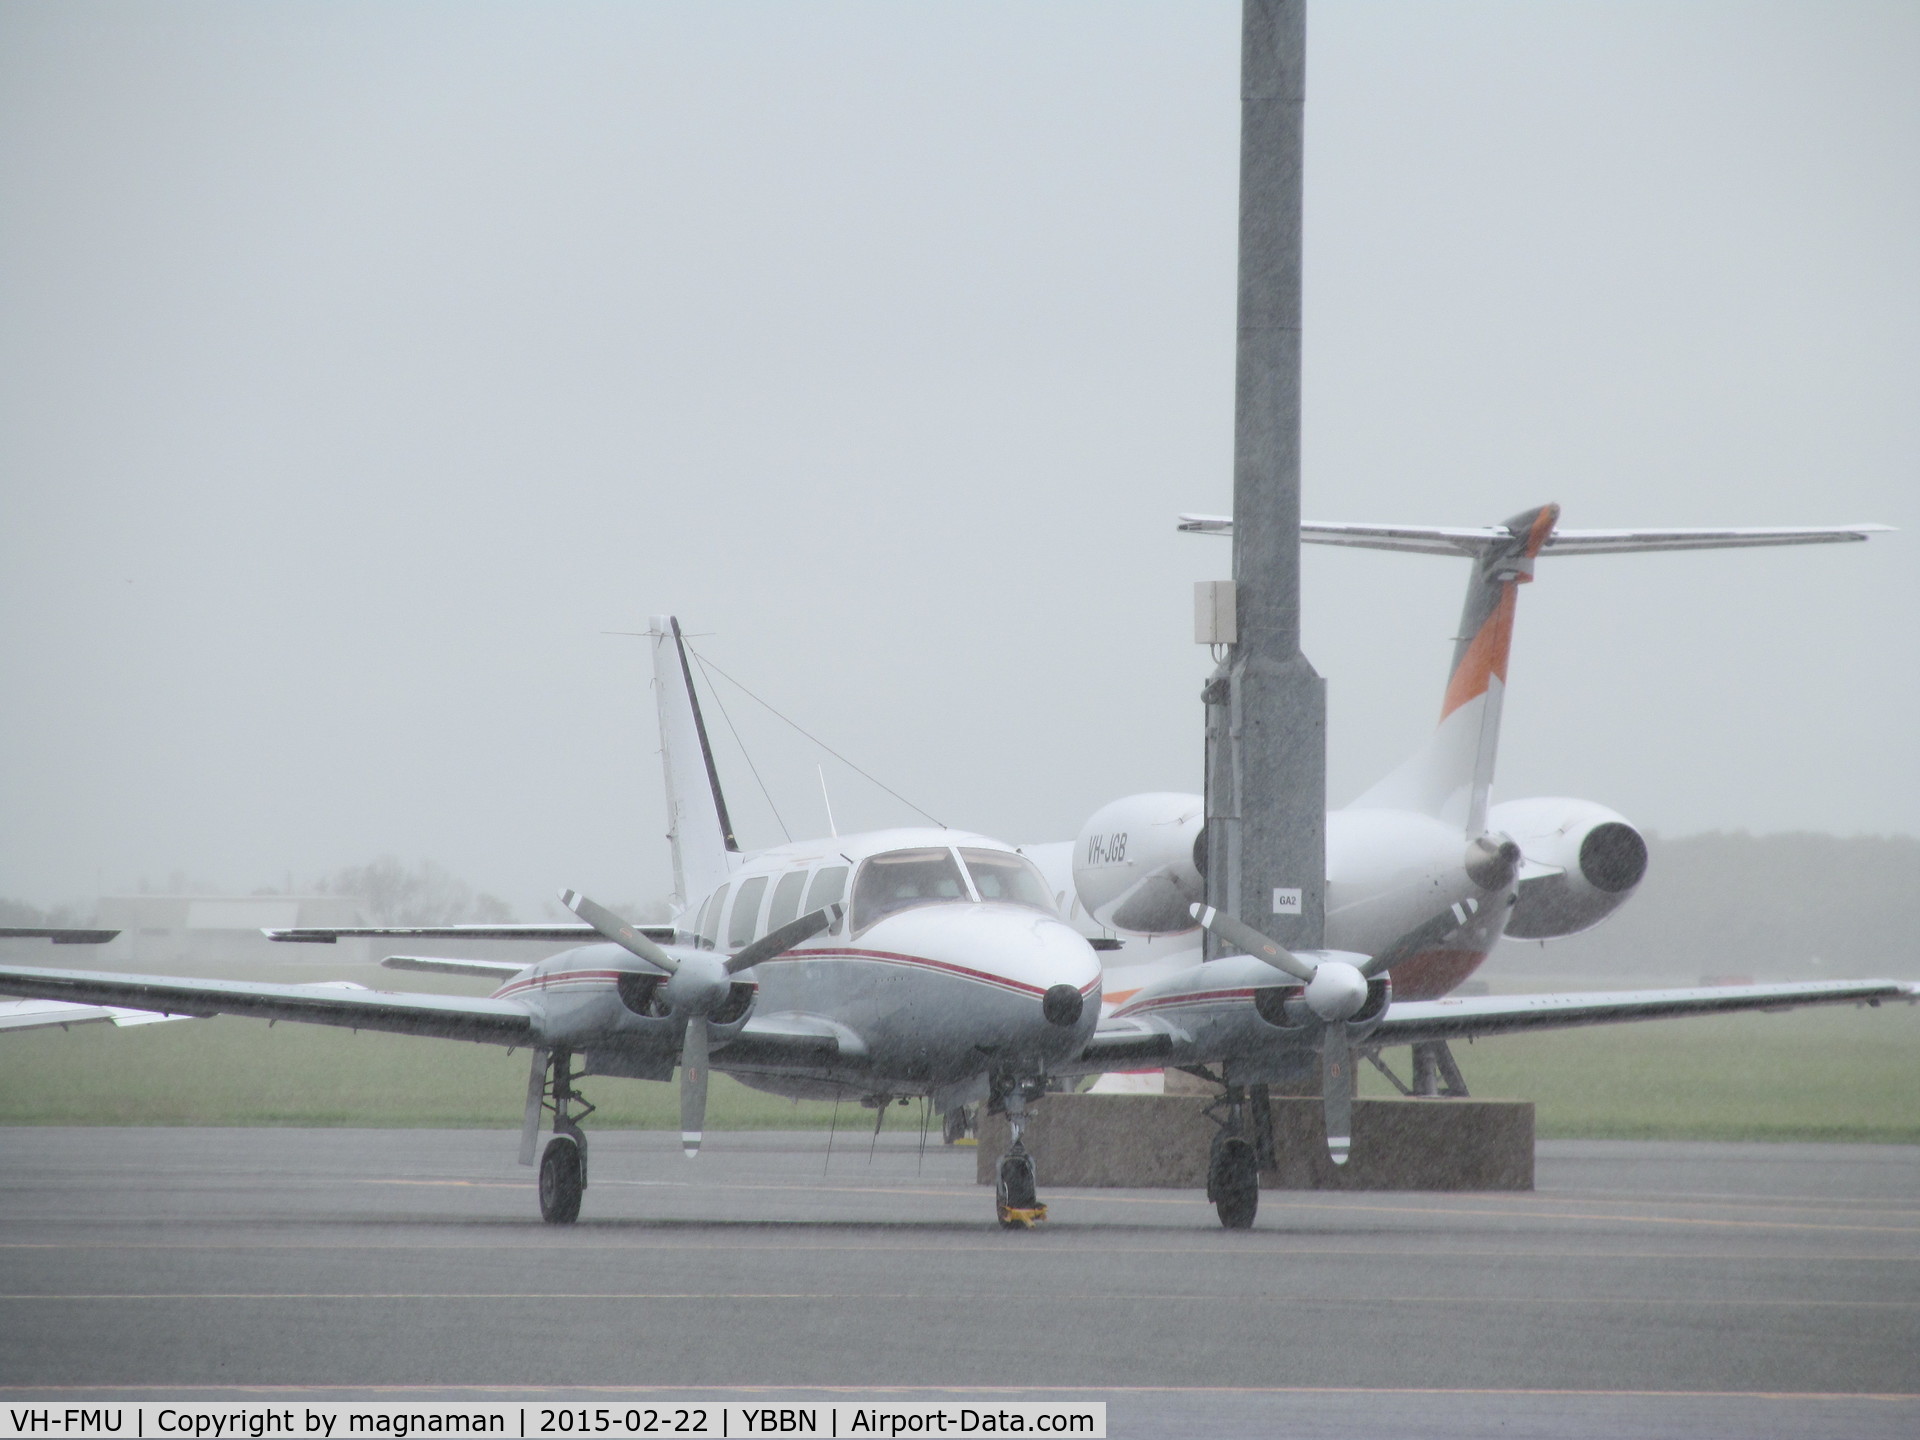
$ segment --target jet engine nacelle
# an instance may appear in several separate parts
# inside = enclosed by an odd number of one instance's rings
[[[1177,934],[1196,928],[1189,907],[1205,900],[1199,850],[1204,820],[1203,798],[1194,794],[1150,793],[1128,796],[1104,806],[1087,821],[1075,842],[1071,875],[1080,904],[1099,925],[1119,930],[1147,934]]]
[[[1616,812],[1591,802],[1561,798],[1539,798],[1507,802],[1490,808],[1488,828],[1510,835],[1520,845],[1525,861],[1504,934],[1519,939],[1546,939],[1573,934],[1598,924],[1629,898],[1644,877],[1649,855],[1641,833]]]

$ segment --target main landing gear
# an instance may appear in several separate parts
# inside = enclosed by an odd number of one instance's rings
[[[1228,1229],[1251,1229],[1259,1206],[1259,1172],[1263,1164],[1271,1162],[1271,1118],[1267,1086],[1252,1086],[1250,1097],[1246,1087],[1226,1085],[1220,1098],[1204,1112],[1219,1128],[1211,1144],[1207,1182],[1207,1198],[1214,1204],[1221,1224]]]
[[[995,1080],[989,1100],[989,1112],[1002,1111],[1007,1115],[1012,1143],[999,1160],[996,1175],[996,1214],[1002,1228],[1027,1230],[1047,1218],[1047,1207],[1038,1201],[1035,1165],[1022,1140],[1031,1102],[1045,1093],[1044,1080]]]
[[[535,1049],[533,1055],[523,1128],[520,1164],[532,1165],[542,1118],[551,1113],[553,1136],[539,1157],[538,1192],[542,1219],[551,1224],[568,1224],[577,1220],[587,1179],[587,1138],[578,1123],[596,1109],[573,1088],[572,1054],[567,1049]]]
[[[1404,1083],[1380,1057],[1380,1046],[1371,1047],[1364,1051],[1365,1058],[1404,1096],[1423,1098],[1469,1098],[1469,1091],[1446,1041],[1413,1042],[1412,1049],[1412,1084]]]

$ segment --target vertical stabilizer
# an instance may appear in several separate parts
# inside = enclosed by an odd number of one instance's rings
[[[1421,749],[1353,803],[1356,808],[1410,809],[1460,825],[1469,837],[1483,833],[1495,764],[1518,586],[1531,580],[1534,562],[1555,526],[1560,507],[1549,504],[1511,518],[1497,535],[1481,543],[1469,584],[1439,726]]]
[[[676,910],[699,902],[729,877],[739,852],[702,717],[680,628],[674,616],[655,616],[650,622],[666,801],[674,875]]]

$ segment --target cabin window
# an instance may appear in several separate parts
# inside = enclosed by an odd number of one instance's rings
[[[795,920],[800,912],[799,907],[807,876],[805,871],[795,871],[782,876],[775,887],[767,919],[767,930],[771,932]]]
[[[727,933],[728,949],[736,949],[750,942],[754,937],[761,904],[768,882],[768,876],[755,876],[741,882],[733,902]]]
[[[829,866],[816,872],[805,903],[805,912],[810,913],[840,900],[844,895],[849,866]]]
[[[727,887],[722,886],[711,895],[701,913],[699,924],[699,934],[704,945],[709,949],[714,948],[717,943],[719,928]]]
[[[1036,868],[1022,856],[1009,852],[967,848],[960,851],[981,900],[1006,902],[1054,912],[1046,884]]]
[[[853,929],[862,929],[889,914],[915,906],[970,899],[970,895],[952,852],[942,846],[898,851],[874,856],[863,863],[855,883],[853,902]]]

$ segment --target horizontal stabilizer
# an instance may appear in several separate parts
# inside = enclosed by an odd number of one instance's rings
[[[333,943],[343,938],[427,939],[457,941],[484,940],[515,940],[572,943],[592,943],[602,937],[592,926],[581,923],[551,924],[482,924],[439,926],[345,927],[304,927],[261,930],[270,941],[293,943]],[[670,944],[676,935],[672,925],[641,925],[632,927],[643,936]]]
[[[11,927],[0,927],[0,939],[22,939],[45,938],[56,944],[78,944],[91,945],[108,943],[120,934],[120,930],[110,929]]]
[[[1544,556],[1624,553],[1857,542],[1895,528],[1881,524],[1865,523],[1845,526],[1553,530],[1539,553]],[[1301,521],[1301,540],[1307,543],[1439,555],[1476,557],[1515,538],[1505,527],[1437,527]],[[1178,527],[1182,532],[1232,536],[1234,523],[1229,516],[1181,514]]]
[[[110,1022],[121,1027],[188,1018],[108,1006],[87,1005],[47,1000],[0,1002],[0,1032],[56,1027],[65,1028],[75,1024]]]
[[[430,973],[453,974],[505,979],[518,975],[529,967],[517,962],[481,960],[474,959],[394,955],[387,957],[381,962],[384,968]]]

